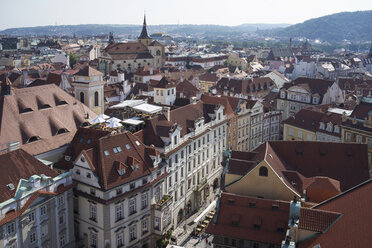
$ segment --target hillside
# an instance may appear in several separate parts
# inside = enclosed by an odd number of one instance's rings
[[[115,33],[115,35],[138,35],[141,31],[142,25],[127,25],[105,24],[85,24],[83,25],[70,25],[48,26],[17,28],[12,28],[0,31],[0,35],[25,36],[33,35],[66,36],[78,35],[79,36],[106,35],[111,31]],[[244,33],[253,33],[258,29],[262,30],[289,26],[285,24],[244,24],[237,26],[207,25],[193,25],[189,24],[181,25],[173,25],[149,25],[148,27],[149,33],[162,32],[171,34],[190,35],[238,35]]]
[[[296,37],[305,37],[311,39],[319,39],[325,41],[341,41],[345,39],[353,41],[372,41],[372,11],[358,11],[356,12],[343,12],[318,18],[308,20],[302,23],[289,26],[290,27],[270,30],[258,31],[259,34],[279,37],[283,38]]]

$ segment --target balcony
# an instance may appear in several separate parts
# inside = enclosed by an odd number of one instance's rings
[[[163,210],[170,205],[171,205],[172,201],[172,196],[168,195],[164,195],[162,199],[158,200],[160,201],[155,204],[155,209],[159,211],[162,211]]]
[[[193,190],[195,191],[199,191],[203,189],[207,184],[207,180],[206,177],[204,178],[200,181],[198,185],[195,185]]]

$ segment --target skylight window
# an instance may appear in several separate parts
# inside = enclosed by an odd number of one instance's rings
[[[11,183],[6,186],[11,190],[14,190],[15,188],[15,186]]]
[[[119,152],[118,151],[116,147],[114,147],[113,150],[115,154]]]
[[[140,146],[140,142],[136,140],[135,143],[136,141],[137,146]]]
[[[126,144],[126,149],[129,150],[130,150],[130,145],[128,144]]]
[[[109,156],[110,155],[108,151],[106,150],[104,150],[104,154],[107,156]]]
[[[91,139],[88,139],[87,142],[87,144],[90,144],[91,143]]]
[[[80,138],[79,143],[83,143],[84,139],[85,138]]]
[[[119,146],[117,147],[116,147],[118,151],[119,152],[123,151],[122,150],[120,146]]]

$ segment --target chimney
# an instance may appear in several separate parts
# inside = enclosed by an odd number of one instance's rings
[[[9,79],[10,78],[6,78],[6,79],[1,89],[1,95],[4,96],[10,96],[11,94],[11,83]]]
[[[183,70],[181,76],[180,80],[181,84],[184,80],[184,72]]]
[[[170,112],[170,107],[164,107],[163,112],[168,121],[170,121],[170,114],[171,110]]]

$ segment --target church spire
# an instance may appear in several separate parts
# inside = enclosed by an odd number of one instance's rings
[[[140,36],[137,38],[142,39],[149,39],[150,37],[148,36],[147,29],[146,19],[146,15],[144,13],[144,20],[142,30]]]

